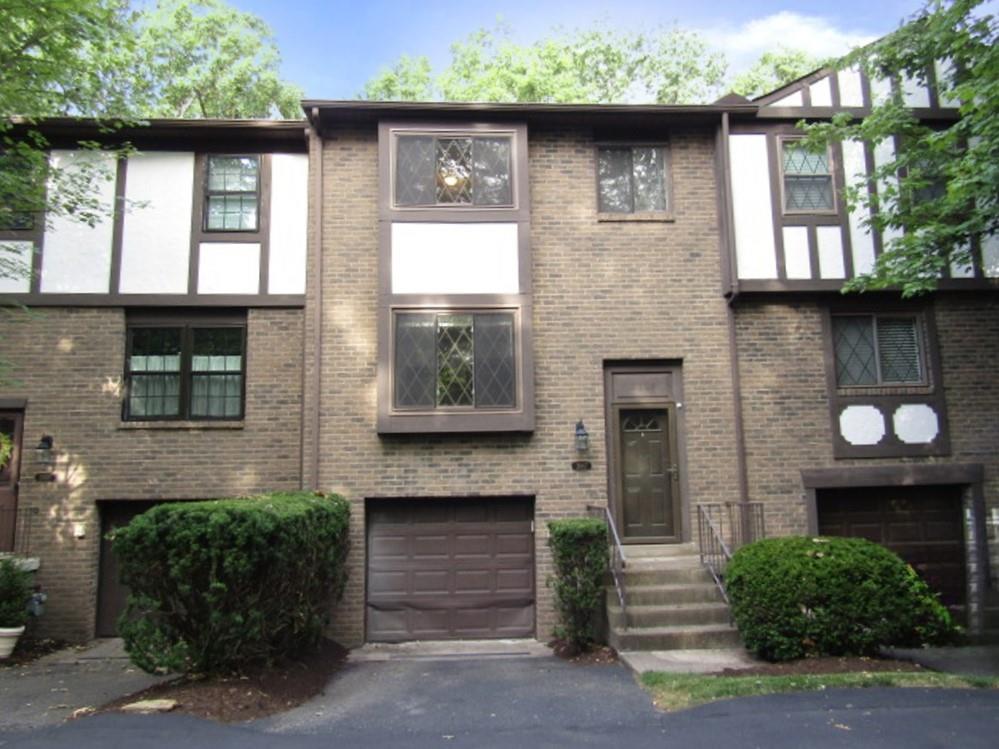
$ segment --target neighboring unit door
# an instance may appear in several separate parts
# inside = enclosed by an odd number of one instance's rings
[[[128,524],[133,518],[154,506],[156,502],[144,501],[100,502],[101,532],[99,581],[96,632],[98,637],[117,637],[117,621],[125,610],[129,589],[119,581],[119,564],[113,550],[113,543],[106,537],[110,531]]]
[[[14,551],[17,521],[16,517],[19,471],[21,452],[22,412],[2,411],[0,415],[0,432],[10,439],[12,446],[12,451],[9,458],[0,469],[0,552],[9,552]]]
[[[616,462],[619,474],[619,499],[618,518],[625,541],[662,542],[680,541],[678,471],[673,434],[673,408],[616,409],[618,434],[617,444],[618,454]]]
[[[367,557],[366,624],[368,641],[398,641],[428,639],[470,639],[528,637],[535,633],[533,500],[520,498],[469,498],[440,500],[369,500],[367,504]]]

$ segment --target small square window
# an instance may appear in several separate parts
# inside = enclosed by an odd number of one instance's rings
[[[395,205],[407,207],[440,207],[459,206],[482,207],[508,207],[513,205],[512,176],[512,139],[508,136],[439,136],[415,135],[397,135],[396,142],[394,181]]]
[[[598,210],[602,213],[632,214],[637,213],[665,213],[669,210],[666,173],[666,148],[658,146],[608,146],[598,148]]]
[[[883,385],[921,385],[926,383],[926,377],[920,330],[917,317],[911,316],[854,315],[834,315],[832,319],[837,387],[875,387]]]
[[[206,171],[205,230],[211,232],[253,232],[258,231],[260,156],[208,156]]]
[[[835,210],[835,203],[831,163],[828,151],[817,153],[807,150],[800,140],[783,140],[782,145],[782,162],[784,209],[785,213],[827,213]]]
[[[245,370],[245,320],[219,321],[195,321],[129,322],[125,369],[126,397],[123,414],[125,420],[237,419],[242,417]]]

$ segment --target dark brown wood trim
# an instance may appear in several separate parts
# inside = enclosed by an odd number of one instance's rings
[[[830,87],[832,108],[837,111],[841,111],[841,95],[839,83],[839,70],[831,70],[828,75],[828,78]]]
[[[720,127],[716,129],[716,157],[715,161],[716,201],[719,225],[719,244],[722,293],[732,297],[738,295],[738,279],[735,271],[736,265],[733,211],[731,201],[731,170],[729,162],[729,152],[730,126],[728,113],[723,113]]]
[[[79,293],[40,293],[38,294],[14,294],[4,295],[5,299],[30,307],[248,307],[305,307],[307,296],[294,294],[282,295],[259,295],[255,294],[239,295],[215,294],[101,294]]]
[[[303,389],[302,448],[302,484],[317,491],[320,487],[320,460],[322,449],[320,408],[322,391],[323,353],[323,237],[323,210],[324,142],[314,127],[309,129],[310,178],[311,182],[310,197],[312,216],[312,234],[308,254],[307,295],[307,319],[312,327],[312,362],[310,388]],[[306,424],[312,437],[307,456],[305,447]],[[307,370],[306,348],[303,344],[302,368],[304,377]]]
[[[768,154],[768,163],[771,193],[771,216],[774,238],[777,276],[779,280],[786,280],[786,261],[782,227],[783,221],[783,197],[782,176],[783,172],[780,162],[780,140],[773,134],[768,134],[766,139]]]
[[[272,166],[270,154],[261,154],[260,179],[260,191],[258,208],[259,214],[259,269],[258,292],[262,294],[268,294],[270,261],[270,226],[271,222]]]
[[[810,265],[811,280],[820,280],[821,274],[820,260],[818,248],[817,227],[814,223],[805,224],[807,234],[808,250]]]
[[[853,116],[864,116],[871,110],[873,103],[873,94],[871,82],[866,72],[858,67],[858,72],[861,82],[861,89],[863,105],[860,115]]]
[[[188,286],[187,291],[189,295],[195,295],[198,290],[198,284],[200,257],[200,238],[203,215],[204,172],[206,167],[206,158],[204,154],[199,153],[195,155],[193,176],[189,266]]]
[[[761,294],[817,292],[839,292],[844,284],[844,279],[780,280],[765,280],[740,280],[739,285],[740,294]],[[965,279],[941,279],[937,285],[938,291],[957,291],[978,292],[999,291],[999,279],[977,278]]]
[[[128,160],[120,157],[117,161],[117,168],[115,188],[111,259],[109,293],[117,295],[120,291],[120,287],[124,217],[127,209],[126,200]]]
[[[27,406],[28,402],[28,398],[24,397],[0,397],[0,410],[24,410]]]
[[[831,468],[805,469],[801,470],[802,484],[807,489],[869,487],[874,486],[904,486],[981,484],[984,479],[984,465],[979,463],[951,463],[941,464],[907,463],[895,465],[863,466],[848,466]]]
[[[841,242],[843,254],[844,274],[847,279],[853,278],[855,273],[853,258],[852,235],[851,237],[849,213],[846,201],[843,197],[846,187],[845,162],[841,143],[837,143],[832,147],[834,188],[837,194],[836,204],[838,208],[838,222],[841,228]]]
[[[926,69],[926,85],[929,95],[930,109],[941,109],[935,66],[931,64]]]

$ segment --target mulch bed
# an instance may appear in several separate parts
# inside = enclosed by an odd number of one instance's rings
[[[344,664],[348,651],[336,642],[323,639],[318,651],[293,661],[276,665],[269,669],[256,669],[239,676],[221,677],[184,677],[157,685],[104,705],[98,712],[116,712],[123,706],[140,700],[171,699],[178,703],[174,711],[225,723],[236,723],[264,717],[291,709],[322,693],[331,678]]]
[[[781,663],[768,663],[746,669],[726,669],[719,675],[726,676],[786,676],[820,674],[832,674],[866,672],[917,672],[927,670],[919,665],[911,662],[884,658],[844,657],[816,657]]]
[[[617,652],[610,646],[593,646],[588,650],[581,652],[574,646],[561,639],[554,639],[548,643],[556,656],[571,663],[579,665],[610,665],[618,662]]]
[[[68,647],[66,641],[44,638],[39,638],[24,634],[18,641],[14,651],[7,659],[0,660],[0,668],[23,666],[41,657]]]

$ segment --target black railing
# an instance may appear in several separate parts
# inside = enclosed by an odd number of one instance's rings
[[[763,504],[759,502],[739,503],[705,503],[697,505],[698,541],[701,561],[708,569],[726,602],[728,598],[724,585],[725,569],[734,552],[742,546],[765,537]]]
[[[30,543],[34,526],[38,524],[39,512],[38,508],[29,508],[7,509],[0,508],[0,553],[12,553],[18,555],[25,556],[30,553]]]
[[[586,508],[591,515],[604,519],[609,529],[610,561],[610,571],[620,605],[626,622],[626,601],[624,577],[623,573],[626,563],[626,559],[621,541],[612,515],[608,507],[604,506],[591,505]]]

